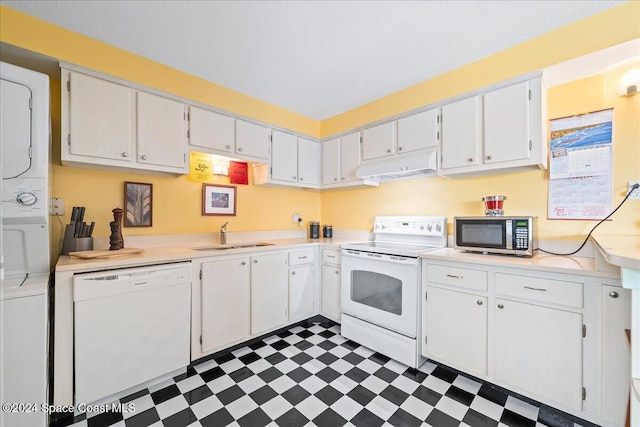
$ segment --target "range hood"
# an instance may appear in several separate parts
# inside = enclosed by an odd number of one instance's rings
[[[367,179],[382,182],[409,178],[435,176],[437,173],[437,152],[436,149],[418,153],[412,155],[408,154],[396,155],[386,159],[371,161],[361,164],[356,171],[356,176],[361,179]]]

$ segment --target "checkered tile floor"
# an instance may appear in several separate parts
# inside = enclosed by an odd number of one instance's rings
[[[135,404],[135,412],[121,413],[81,414],[53,425],[96,426],[234,426],[251,427],[274,426],[414,426],[427,425],[437,427],[460,426],[586,426],[590,424],[544,406],[537,406],[523,401],[443,367],[427,362],[418,370],[412,369],[341,336],[339,324],[331,323],[308,323],[268,337],[260,341],[190,367],[184,374],[124,398],[120,402]]]

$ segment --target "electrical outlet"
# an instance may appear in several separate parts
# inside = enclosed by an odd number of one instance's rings
[[[300,219],[299,214],[295,213],[292,216],[292,223],[297,224],[299,223]]]
[[[636,199],[640,200],[640,187],[633,190],[633,191],[629,197],[629,199]],[[629,181],[628,184],[628,188],[627,192],[631,191],[633,186],[636,184],[640,185],[640,181]]]
[[[57,216],[64,216],[65,214],[65,210],[64,199],[60,198],[53,198],[51,199],[50,208],[50,215]]]

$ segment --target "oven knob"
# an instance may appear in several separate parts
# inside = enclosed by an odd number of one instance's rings
[[[383,230],[387,228],[386,227],[385,223],[381,223],[381,227]]]
[[[432,231],[432,226],[430,223],[427,227],[428,232],[429,231]]]
[[[436,225],[436,229],[439,233],[442,229],[442,228],[440,224],[438,224]]]
[[[420,224],[420,230],[424,230],[425,227],[424,224]]]
[[[34,205],[37,201],[37,197],[35,194],[28,192],[22,192],[17,195],[16,200],[18,204],[26,206],[30,206]]]

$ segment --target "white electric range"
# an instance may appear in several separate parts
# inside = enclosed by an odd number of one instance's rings
[[[341,334],[346,337],[409,366],[416,368],[425,360],[420,353],[419,335],[421,263],[419,257],[420,253],[447,247],[446,216],[377,216],[374,223],[374,241],[342,245],[341,301],[342,309]]]

